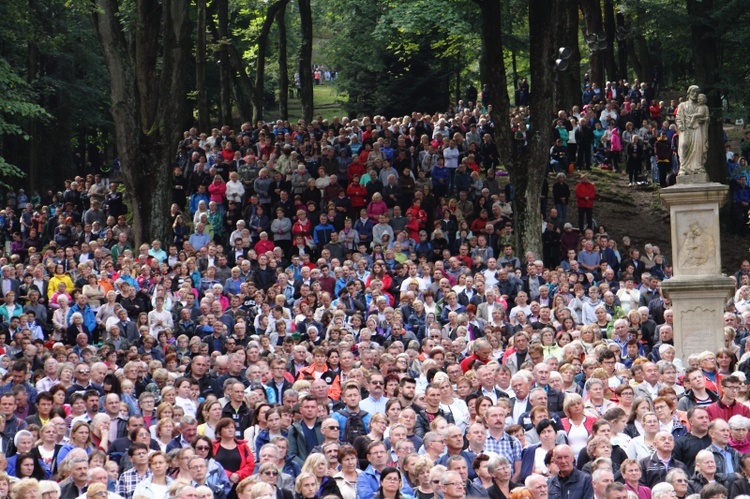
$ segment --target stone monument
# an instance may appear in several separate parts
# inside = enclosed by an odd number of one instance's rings
[[[676,118],[679,135],[679,146],[680,170],[677,177],[677,184],[661,191],[661,200],[670,209],[673,274],[672,278],[663,282],[662,288],[671,297],[674,316],[674,341],[677,358],[683,359],[684,366],[689,355],[707,350],[714,352],[724,345],[723,326],[724,303],[734,288],[734,280],[721,274],[719,219],[719,209],[726,201],[728,186],[719,183],[709,182],[705,167],[708,145],[708,129],[709,115],[705,97],[694,84],[687,90],[687,100],[679,105]]]

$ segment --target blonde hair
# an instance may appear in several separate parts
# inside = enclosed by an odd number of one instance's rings
[[[35,496],[39,495],[39,483],[36,479],[30,478],[25,478],[13,485],[10,491],[10,499],[21,499],[25,497],[34,490],[36,490]],[[102,484],[105,488],[106,491],[106,486]]]

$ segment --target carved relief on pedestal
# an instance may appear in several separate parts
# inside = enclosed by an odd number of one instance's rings
[[[679,245],[679,266],[682,268],[692,268],[706,266],[715,266],[716,251],[716,247],[714,239],[710,232],[697,221],[690,221],[687,229],[681,234]]]

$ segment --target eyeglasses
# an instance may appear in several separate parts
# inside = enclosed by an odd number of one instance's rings
[[[686,479],[675,479],[674,482],[677,483],[688,483],[688,480]]]
[[[738,385],[729,385],[722,387],[726,390],[739,390],[740,388],[740,386]]]
[[[451,482],[443,484],[444,487],[449,486],[459,486],[463,487],[464,484],[461,482]]]
[[[206,446],[197,446],[196,445],[195,450],[206,451],[210,449],[210,447]]]
[[[382,482],[383,481],[387,481],[390,482],[397,483],[400,481],[398,477],[396,476],[390,476],[383,478]]]
[[[279,472],[277,471],[267,471],[262,473],[264,474],[262,475],[269,476],[273,476],[275,477],[279,475]]]

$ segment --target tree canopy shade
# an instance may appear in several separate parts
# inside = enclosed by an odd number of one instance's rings
[[[24,130],[24,125],[34,120],[44,120],[50,117],[44,108],[32,101],[36,96],[29,84],[13,71],[8,62],[0,56],[0,141],[9,135],[22,137],[25,141],[29,139],[29,135]],[[12,177],[21,177],[25,175],[22,170],[6,161],[0,147],[0,183],[6,186]]]

